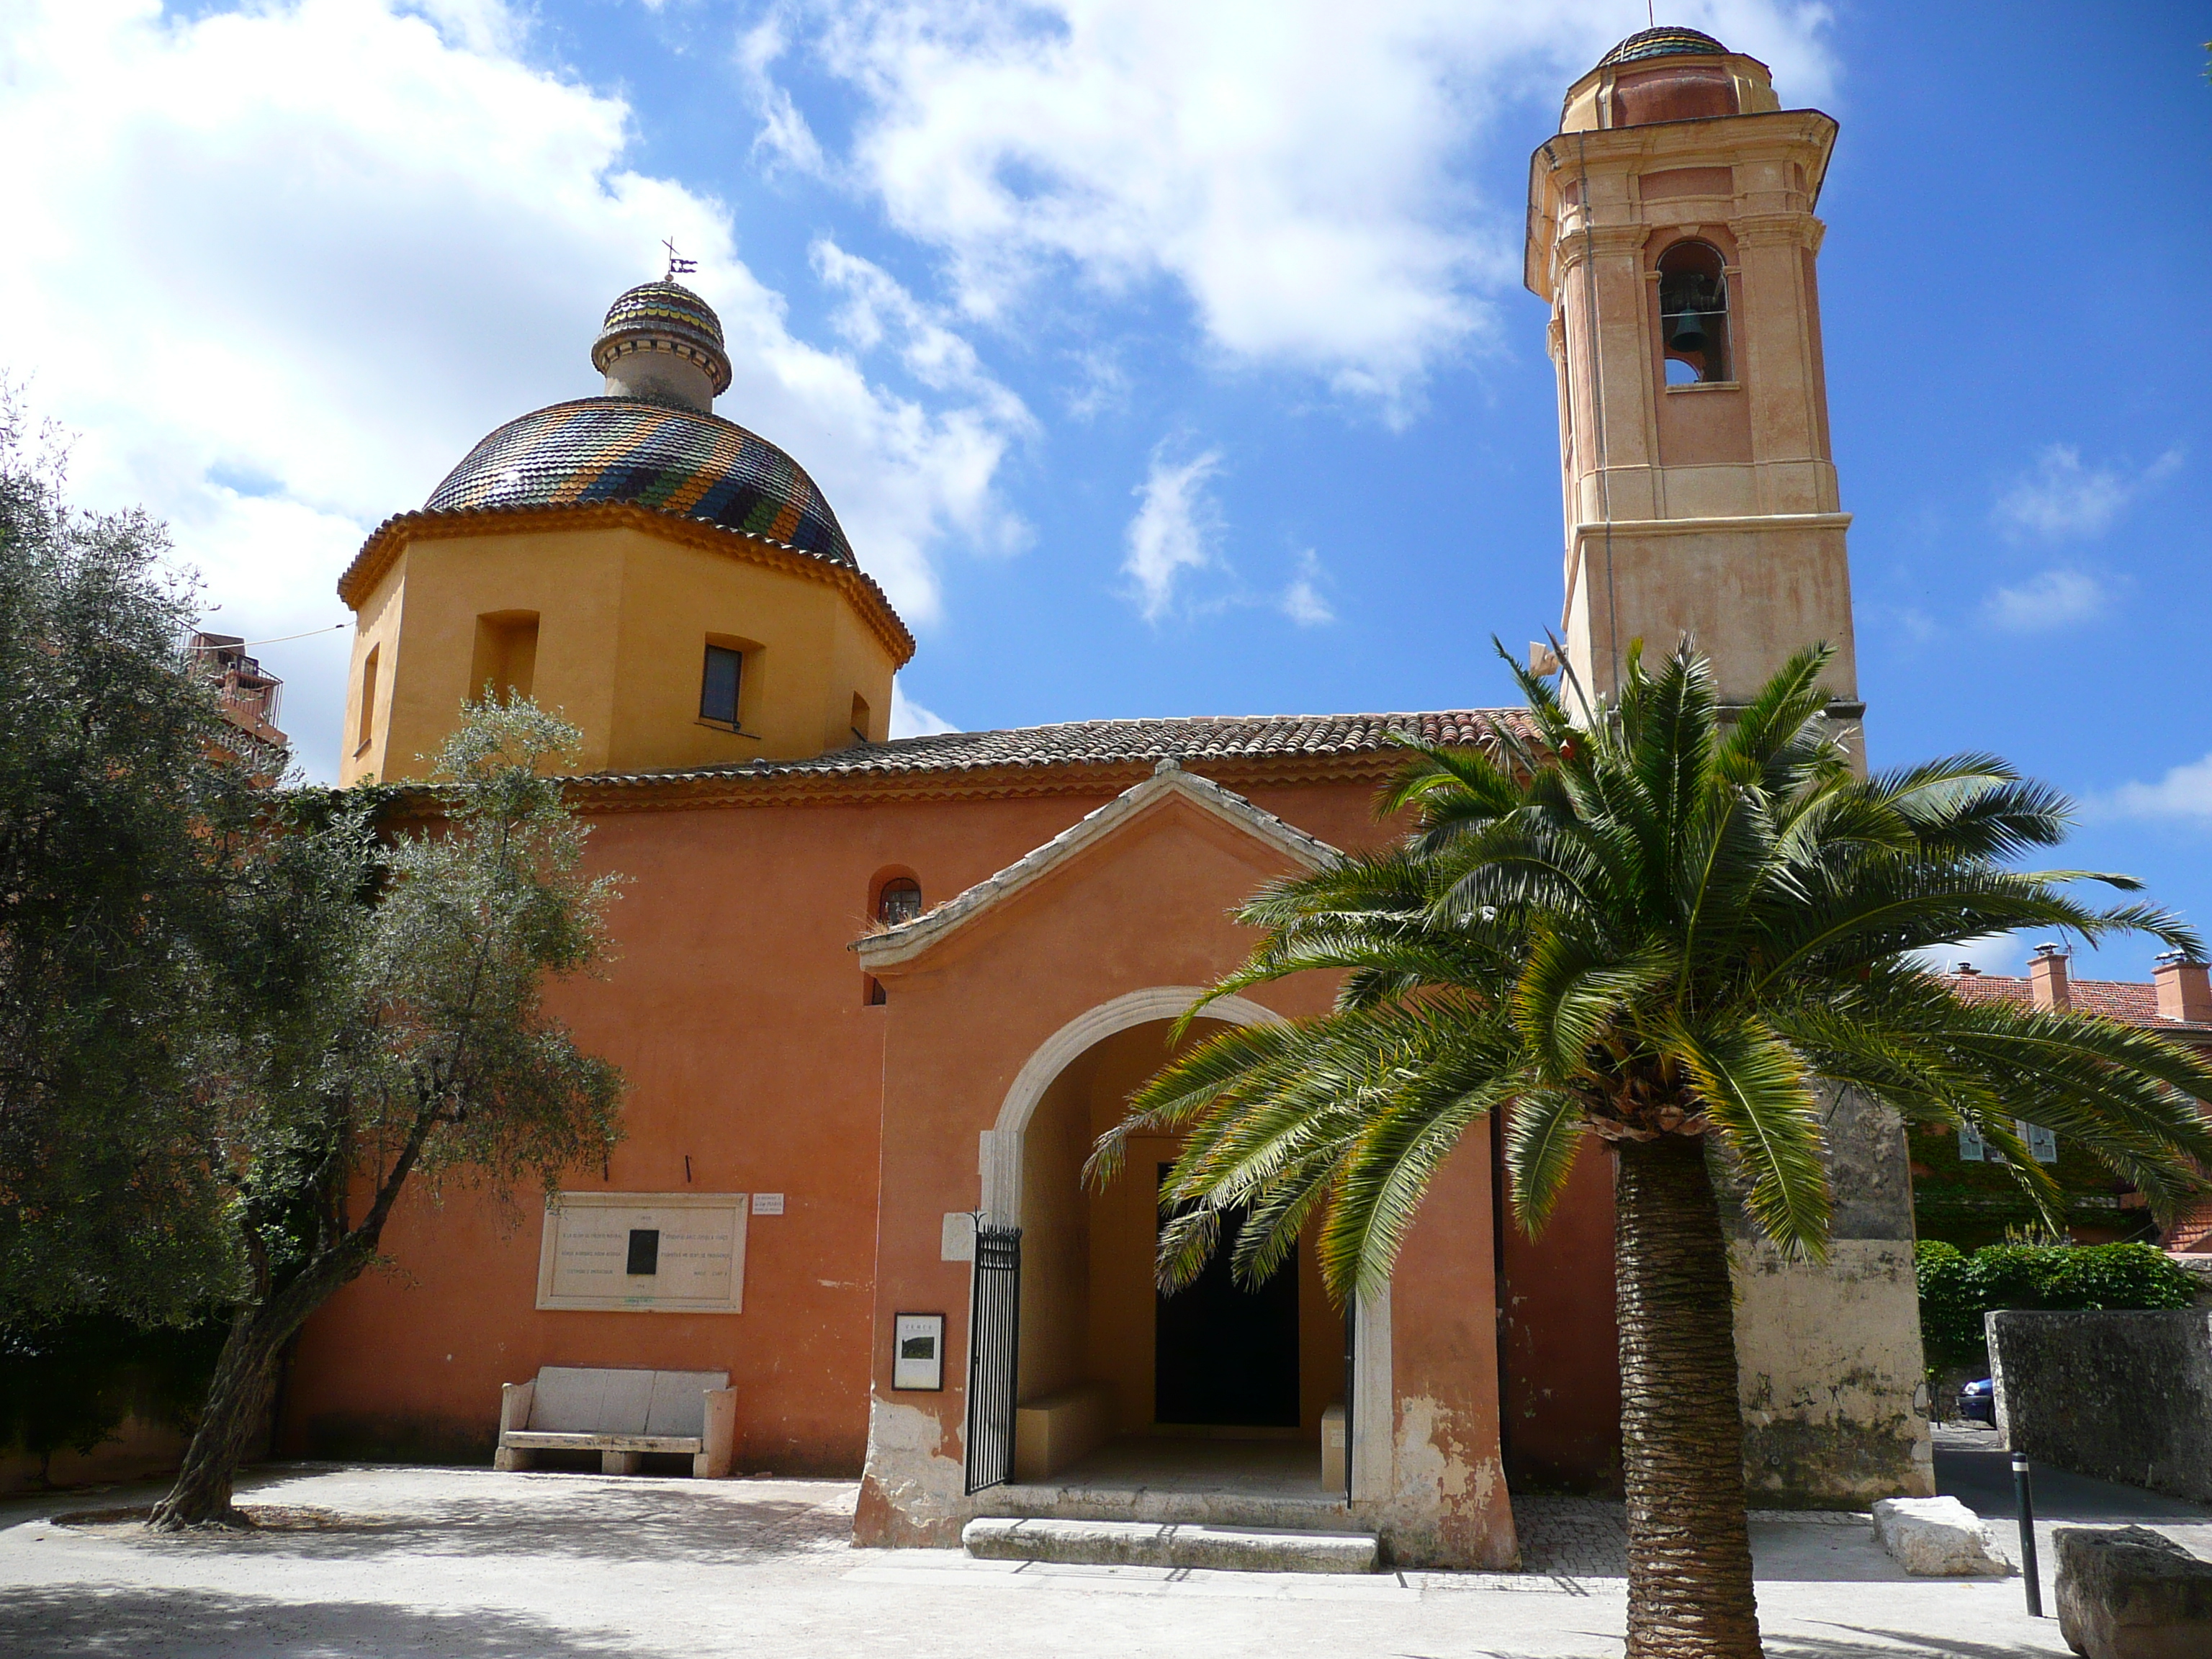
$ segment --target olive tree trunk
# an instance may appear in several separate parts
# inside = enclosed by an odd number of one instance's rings
[[[253,1522],[231,1502],[237,1473],[252,1454],[269,1409],[283,1346],[318,1306],[363,1269],[374,1252],[360,1247],[357,1235],[349,1237],[273,1295],[248,1304],[235,1316],[216,1364],[208,1397],[171,1490],[152,1511],[148,1524],[157,1530],[172,1531],[204,1525],[251,1526]]]
[[[1742,1474],[1742,1437],[1732,1297],[1727,1251],[1701,1139],[1668,1133],[1649,1142],[1620,1141],[1616,1178],[1617,1288],[1629,1575],[1626,1659],[1761,1659]]]

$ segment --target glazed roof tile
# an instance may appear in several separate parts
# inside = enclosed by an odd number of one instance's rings
[[[611,503],[630,504],[760,537],[834,564],[857,570],[858,563],[828,501],[803,468],[777,446],[719,416],[631,398],[599,397],[572,400],[532,412],[501,426],[477,444],[430,496],[424,510],[434,512],[528,508]]]
[[[1668,55],[1724,55],[1728,49],[1716,39],[1699,31],[1680,26],[1659,26],[1635,33],[1620,41],[1599,60],[1599,69]]]
[[[736,766],[595,775],[599,782],[660,782],[688,777],[728,777],[948,772],[1003,767],[1048,767],[1300,756],[1346,757],[1383,751],[1394,732],[1441,744],[1471,744],[1490,741],[1498,727],[1527,731],[1524,710],[1497,709],[1332,715],[1225,716],[1095,720],[1027,727],[943,733],[849,746],[805,760],[752,762]]]

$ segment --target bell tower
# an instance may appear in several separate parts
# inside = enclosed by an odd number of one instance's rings
[[[1563,646],[1582,693],[1601,698],[1618,689],[1632,641],[1656,655],[1687,635],[1712,661],[1724,701],[1741,702],[1796,650],[1823,640],[1838,649],[1827,675],[1833,719],[1856,726],[1859,719],[1845,531],[1830,447],[1815,263],[1824,227],[1813,213],[1838,127],[1825,113],[1780,108],[1766,66],[1694,30],[1662,27],[1630,36],[1567,91],[1559,130],[1531,159],[1525,283],[1552,306],[1548,346],[1557,370],[1565,530]]]
[[[1790,655],[1818,641],[1837,647],[1826,675],[1829,719],[1863,759],[1845,534],[1829,441],[1815,273],[1823,228],[1813,211],[1838,128],[1825,113],[1781,109],[1765,66],[1696,31],[1668,27],[1631,35],[1568,90],[1559,133],[1535,151],[1530,177],[1526,283],[1550,304],[1549,349],[1557,368],[1565,533],[1564,646],[1571,702],[1616,691],[1633,641],[1656,655],[1687,635],[1712,662],[1723,702],[1741,704]],[[1790,1261],[1755,1232],[1736,1196],[1722,1206],[1731,1247],[1747,1487],[1756,1502],[1828,1507],[1933,1490],[1931,1442],[1925,1419],[1908,1152],[1895,1114],[1849,1088],[1823,1084],[1833,1227],[1824,1261]]]

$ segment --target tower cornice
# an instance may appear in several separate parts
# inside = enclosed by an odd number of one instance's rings
[[[1566,244],[1589,235],[1603,238],[1610,228],[1646,234],[1656,220],[1649,204],[1612,185],[1624,174],[1643,175],[1680,169],[1795,164],[1801,184],[1785,190],[1745,191],[1739,174],[1729,196],[1735,207],[1729,218],[1797,211],[1809,216],[1818,199],[1838,127],[1833,118],[1817,110],[1798,109],[1565,132],[1540,145],[1531,155],[1523,282],[1531,291],[1549,301],[1555,295],[1557,273],[1573,255]],[[1585,182],[1607,187],[1589,190],[1589,202],[1582,201]]]

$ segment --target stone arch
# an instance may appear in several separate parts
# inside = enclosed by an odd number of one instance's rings
[[[1023,1212],[1024,1139],[1039,1103],[1065,1067],[1102,1041],[1138,1025],[1181,1017],[1205,992],[1196,986],[1158,986],[1131,992],[1096,1006],[1063,1024],[1030,1054],[1009,1087],[993,1127],[980,1133],[981,1212],[995,1225],[1019,1224]],[[1395,1395],[1392,1375],[1389,1285],[1381,1291],[1360,1298],[1352,1328],[1357,1388],[1350,1414],[1353,1497],[1372,1502],[1389,1494]],[[1248,999],[1231,994],[1210,1003],[1203,1017],[1240,1026],[1286,1023],[1286,1016]]]

